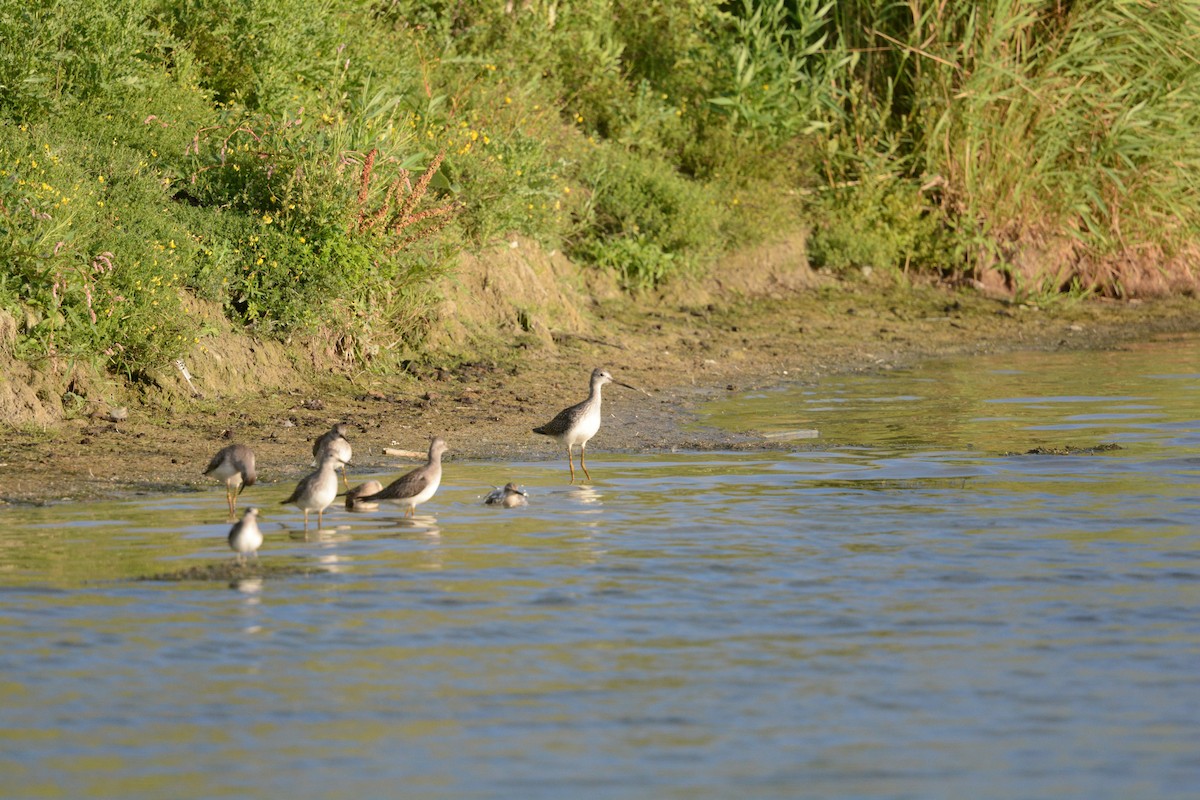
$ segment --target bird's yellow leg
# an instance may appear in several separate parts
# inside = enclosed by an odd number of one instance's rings
[[[575,476],[573,464],[573,454],[570,445],[567,446],[569,468],[571,477],[570,484],[574,484],[575,480]]]
[[[588,481],[590,482],[590,475],[586,467],[585,459],[586,445],[581,445],[581,466],[583,470]]]

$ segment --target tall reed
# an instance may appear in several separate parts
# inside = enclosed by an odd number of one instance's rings
[[[1200,165],[1200,139],[1193,134],[1200,117],[1200,4],[1179,2],[1153,3],[1137,0],[1069,3],[1010,0],[934,3],[911,0],[904,4],[869,2],[841,4],[839,21],[846,44],[869,54],[859,64],[859,79],[871,89],[869,101],[882,128],[893,128],[906,145],[894,164],[903,173],[940,187],[948,224],[995,251],[1026,236],[1068,235],[1095,258],[1150,244],[1169,250],[1194,240],[1200,220],[1200,196],[1194,186]]]

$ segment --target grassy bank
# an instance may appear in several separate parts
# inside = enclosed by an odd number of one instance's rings
[[[214,326],[183,311],[186,294],[217,305],[226,319],[264,338],[321,337],[349,364],[383,366],[418,349],[437,283],[463,251],[482,251],[514,233],[567,253],[581,268],[611,270],[629,291],[700,275],[725,254],[790,230],[807,229],[812,262],[838,272],[865,266],[990,281],[1024,296],[1093,291],[1115,294],[1191,291],[1200,195],[1192,186],[1200,166],[1200,8],[1190,3],[918,2],[628,2],[622,0],[426,3],[391,0],[118,0],[103,7],[88,0],[0,0],[0,306],[17,322],[12,347],[19,359],[85,363],[135,381],[201,344]]]

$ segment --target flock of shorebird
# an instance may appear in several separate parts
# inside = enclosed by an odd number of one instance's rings
[[[441,457],[449,448],[441,437],[432,438],[425,464],[403,475],[384,487],[380,482],[372,480],[350,489],[345,467],[352,459],[352,447],[346,436],[350,426],[339,422],[314,442],[311,452],[318,469],[303,478],[283,504],[297,506],[303,513],[306,533],[310,512],[316,512],[318,530],[323,522],[323,512],[340,496],[344,496],[347,510],[364,511],[377,509],[380,501],[393,502],[405,509],[405,517],[413,516],[417,506],[430,500],[438,490],[442,475]],[[641,391],[628,384],[617,381],[606,370],[598,368],[591,373],[589,395],[584,401],[562,410],[550,422],[531,430],[553,439],[567,450],[571,484],[575,482],[573,447],[579,446],[581,467],[587,480],[591,480],[585,461],[586,443],[597,434],[601,424],[601,388],[610,383]],[[224,483],[230,518],[236,518],[236,501],[242,490],[256,482],[255,453],[245,444],[231,444],[217,452],[203,473]],[[252,554],[255,558],[264,540],[258,525],[259,508],[248,508],[230,530],[227,541],[241,564]],[[527,505],[527,493],[512,482],[490,493],[483,502],[488,505],[509,508]],[[339,493],[338,467],[344,491]]]

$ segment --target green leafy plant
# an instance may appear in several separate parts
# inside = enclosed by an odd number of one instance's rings
[[[198,338],[180,304],[188,291],[219,303],[231,321],[273,337],[326,336],[355,364],[420,336],[431,320],[437,281],[462,247],[483,248],[520,233],[615,274],[633,292],[706,268],[726,249],[808,226],[814,260],[838,270],[864,264],[967,274],[1007,268],[1018,291],[1123,291],[1122,263],[1182,261],[1200,231],[1200,194],[1192,188],[1200,163],[1200,38],[1200,5],[1185,3],[890,2],[813,0],[529,3],[326,0],[58,0],[52,3],[0,0],[0,305],[20,321],[18,349],[27,358],[76,359],[125,376],[150,375]],[[1040,241],[1056,236],[1092,274],[1022,273]]]
[[[719,197],[711,188],[685,178],[656,160],[610,148],[601,148],[594,154],[585,172],[585,182],[593,188],[580,235],[572,245],[572,252],[603,266],[618,266],[627,286],[640,287],[660,283],[677,271],[695,268],[717,240],[724,213]]]
[[[153,211],[164,202],[157,173],[139,151],[111,142],[96,143],[44,124],[0,127],[0,255],[7,267],[0,274],[0,300],[25,321],[23,346],[30,357],[93,359],[130,376],[184,352],[191,340],[191,325],[179,311],[178,289],[183,283],[191,241],[184,229]]]
[[[911,266],[938,269],[946,264],[946,256],[939,248],[941,231],[939,214],[923,199],[918,186],[881,176],[867,178],[860,182],[823,193],[810,208],[817,220],[807,243],[809,256],[812,265],[842,271],[859,267],[906,270]]]
[[[680,258],[676,254],[667,252],[658,244],[644,236],[627,236],[623,235],[585,243],[576,251],[579,256],[601,268],[616,274],[623,288],[633,291],[642,291],[654,288],[679,271]]]
[[[728,113],[733,124],[749,133],[762,135],[771,141],[828,129],[839,108],[831,77],[853,62],[853,57],[827,46],[831,39],[834,3],[827,0],[801,0],[791,3],[781,0],[763,3],[742,0],[730,14],[730,33],[728,37],[726,80],[709,99],[709,103]]]

